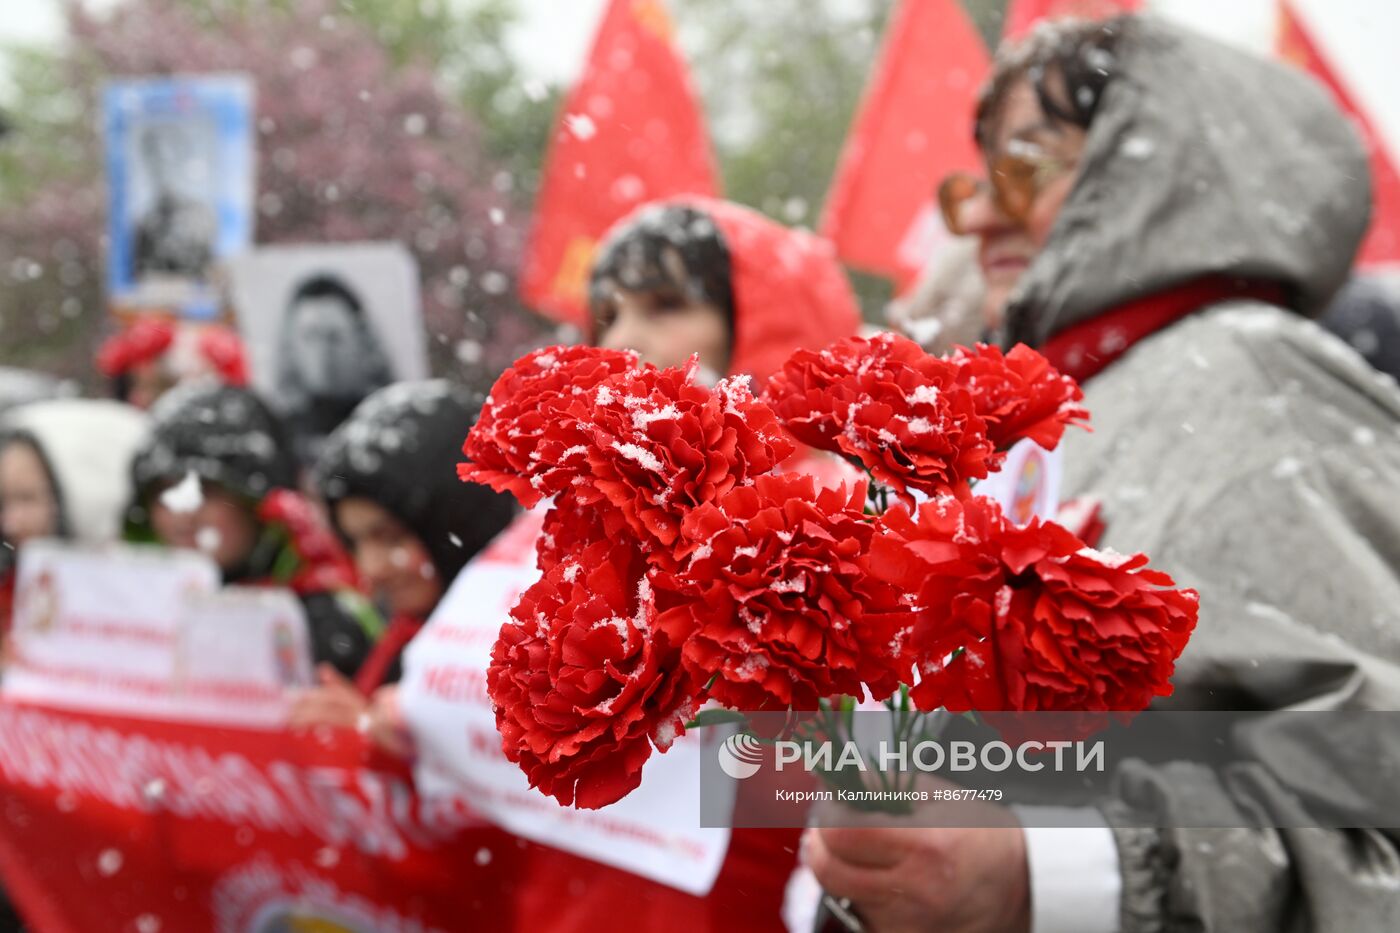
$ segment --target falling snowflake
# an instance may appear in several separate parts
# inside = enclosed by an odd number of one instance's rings
[[[597,128],[592,118],[585,114],[570,114],[565,116],[564,121],[569,131],[580,141],[587,141],[597,134]]]
[[[170,511],[183,514],[193,512],[199,509],[203,503],[201,480],[193,471],[189,471],[181,481],[163,492],[160,496],[161,504]]]
[[[222,542],[222,534],[216,527],[204,526],[197,530],[195,537],[195,544],[197,549],[207,554],[212,554],[218,550]]]
[[[121,868],[124,862],[123,854],[117,849],[110,848],[102,851],[99,855],[97,865],[99,873],[104,877],[110,877],[116,874]]]

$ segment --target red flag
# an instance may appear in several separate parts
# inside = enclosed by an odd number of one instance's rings
[[[643,202],[681,194],[718,195],[718,182],[703,118],[685,65],[676,46],[672,25],[661,0],[610,0],[582,75],[569,94],[554,133],[544,172],[522,276],[521,297],[529,305],[558,320],[581,325],[586,319],[586,282],[597,241],[610,225]]]
[[[1287,0],[1281,0],[1279,7],[1277,49],[1281,58],[1309,72],[1331,90],[1339,106],[1350,116],[1362,135],[1369,153],[1373,190],[1372,220],[1368,234],[1362,246],[1358,261],[1362,266],[1400,263],[1400,176],[1373,123],[1359,106],[1341,78],[1325,58],[1319,46]]]
[[[1016,40],[1024,36],[1039,20],[1046,19],[1074,17],[1084,19],[1103,19],[1122,14],[1137,12],[1142,8],[1142,0],[1012,0],[1006,14],[1003,31],[1003,40]]]
[[[853,266],[893,278],[901,289],[913,281],[946,234],[933,194],[938,182],[951,171],[976,170],[981,162],[971,133],[977,93],[990,65],[982,39],[956,0],[904,0],[893,13],[879,59],[845,146],[825,207],[820,231],[835,243],[839,255]]]

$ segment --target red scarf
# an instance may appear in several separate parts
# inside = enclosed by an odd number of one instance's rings
[[[0,640],[8,635],[11,627],[15,593],[15,574],[12,570],[8,572],[0,572]]]
[[[355,684],[362,693],[368,696],[382,685],[391,667],[402,651],[424,626],[426,619],[422,617],[401,615],[393,618],[356,673]]]
[[[1219,277],[1209,277],[1130,302],[1059,332],[1049,339],[1041,349],[1042,354],[1058,369],[1083,383],[1114,362],[1139,341],[1189,315],[1206,307],[1232,300],[1254,300],[1285,306],[1283,287],[1270,284],[1250,283]]]

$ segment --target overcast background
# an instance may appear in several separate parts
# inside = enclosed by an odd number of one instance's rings
[[[532,71],[536,78],[547,81],[566,81],[576,72],[586,52],[593,28],[606,0],[517,0],[522,18],[512,37],[512,48],[524,67]],[[0,45],[16,42],[51,44],[62,39],[62,0],[4,0],[0,5]],[[86,0],[86,7],[99,11],[112,7],[120,0]],[[0,52],[0,80],[4,77],[4,56]]]
[[[512,47],[523,65],[542,81],[566,81],[576,73],[606,0],[517,0],[523,16],[512,37]],[[1269,34],[1273,0],[1167,0],[1153,4],[1212,25],[1221,32],[1252,43]],[[14,41],[48,43],[60,41],[62,34],[61,0],[9,0],[0,6],[0,44]],[[85,0],[89,8],[102,11],[120,0]],[[676,14],[683,14],[684,0],[673,0],[671,7]],[[3,59],[0,59],[0,76],[3,76]]]

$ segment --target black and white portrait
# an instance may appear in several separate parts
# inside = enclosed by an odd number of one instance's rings
[[[188,320],[210,321],[220,314],[221,300],[216,280],[219,263],[244,252],[252,244],[255,152],[254,85],[245,74],[144,76],[106,82],[102,89],[102,123],[107,201],[107,297],[114,308],[138,314],[158,309]]]
[[[203,279],[214,253],[217,221],[212,202],[213,131],[195,122],[165,120],[142,124],[134,135],[133,169],[136,174],[132,244],[133,273],[138,282],[154,276],[170,276],[187,279]]]
[[[321,440],[345,419],[363,398],[394,379],[381,342],[356,293],[334,273],[322,273],[303,281],[294,291],[282,317],[278,359],[277,398],[283,406],[305,463],[315,454]]]
[[[239,329],[248,348],[254,386],[284,416],[296,441],[298,458],[305,464],[315,457],[321,442],[366,395],[396,380],[425,378],[427,369],[416,268],[408,252],[396,244],[369,243],[334,246],[292,246],[258,249],[230,263],[233,304]]]

